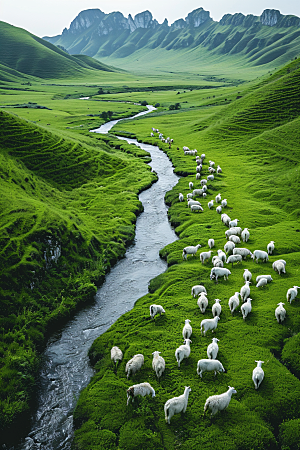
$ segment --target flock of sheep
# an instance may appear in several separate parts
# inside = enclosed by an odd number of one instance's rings
[[[238,263],[250,257],[257,262],[267,262],[275,247],[275,242],[271,241],[267,246],[267,251],[261,250],[256,250],[252,253],[249,249],[235,247],[242,241],[247,243],[250,236],[248,228],[241,229],[238,225],[239,219],[231,220],[227,213],[222,213],[221,220],[228,228],[225,232],[226,242],[223,249],[217,249],[217,255],[212,257],[213,250],[215,243],[213,238],[208,240],[209,251],[200,253],[200,263],[205,264],[211,260],[213,265],[209,278],[217,283],[222,276],[225,281],[232,272],[223,265]],[[196,179],[200,181],[201,188],[195,189],[187,195],[188,206],[192,212],[203,212],[201,202],[193,199],[197,197],[206,198],[208,188],[206,183],[214,180],[214,174],[222,173],[221,167],[214,168],[215,163],[210,160],[208,169],[209,173],[207,179],[201,179],[201,173],[205,154],[197,157],[197,150],[190,150],[184,146],[184,154],[196,156]],[[245,268],[243,276],[245,285],[230,298],[228,304],[232,315],[239,306],[241,298],[242,303],[240,308],[244,321],[251,312],[252,308],[250,293],[250,287],[252,276],[250,271]],[[203,372],[225,372],[223,365],[217,358],[219,347],[217,338],[213,338],[207,349],[207,359],[200,359],[197,364],[197,374],[202,378]],[[165,420],[169,424],[173,415],[186,411],[191,388],[186,386],[183,394],[168,400],[164,406]],[[229,386],[227,391],[221,394],[208,397],[204,406],[204,413],[209,409],[212,416],[228,407],[232,394],[236,393],[235,389]],[[175,350],[175,357],[179,367],[184,358],[189,358],[192,330],[190,320],[186,318],[182,333],[185,342]],[[203,319],[200,326],[201,334],[205,336],[207,332],[216,330],[222,309],[219,299],[215,299],[212,309],[212,319]],[[127,404],[137,396],[155,395],[155,391],[150,383],[146,382],[130,386],[127,390]],[[191,290],[191,295],[195,297],[201,313],[205,313],[208,303],[206,288],[202,285],[194,285]],[[144,363],[144,355],[137,354],[126,364],[125,371],[128,378],[136,373]],[[162,376],[165,369],[165,361],[158,350],[153,355],[152,367],[158,379]],[[264,372],[262,368],[263,361],[259,360],[252,373],[252,378],[255,388],[258,389],[264,377]],[[213,200],[208,201],[208,209],[214,208],[214,200],[218,205],[215,210],[221,214],[223,208],[227,208],[227,199],[222,200],[220,192]],[[284,303],[280,302],[275,310],[275,316],[279,324],[285,320],[286,314]],[[183,249],[182,257],[186,261],[189,254],[195,256],[202,245],[198,244],[194,246],[188,246]],[[259,275],[256,279],[256,287],[261,288],[273,280],[271,275]],[[151,304],[150,309],[150,315],[151,319],[166,312],[161,305]],[[111,349],[111,360],[117,363],[123,359],[123,352],[116,346]],[[286,261],[281,259],[274,262],[272,267],[280,275],[285,273]],[[294,286],[288,290],[286,295],[287,301],[291,303],[297,297],[299,286]],[[160,132],[156,129],[152,128],[151,136]],[[180,192],[179,197],[180,202],[184,201],[184,196]],[[193,189],[193,183],[189,182],[189,189]],[[168,137],[165,142],[169,143],[171,141]],[[159,138],[163,139],[161,132]]]

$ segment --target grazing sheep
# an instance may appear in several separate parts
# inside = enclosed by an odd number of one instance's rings
[[[212,239],[212,238],[208,240],[208,245],[211,250],[213,248],[215,244],[214,239]]]
[[[219,258],[220,257],[216,255],[216,257],[215,255],[212,259],[212,262],[214,267],[223,267],[224,265],[223,261]]]
[[[203,198],[206,198],[207,194],[205,191],[203,194]]]
[[[227,206],[227,199],[223,199],[221,202],[221,205],[223,208]]]
[[[187,200],[192,199],[192,193],[188,193],[187,196]]]
[[[271,276],[272,275],[260,275],[256,277],[256,281],[257,283],[260,279],[265,278],[267,281],[268,282],[274,281],[273,280]]]
[[[175,352],[175,357],[178,363],[178,367],[180,367],[180,365],[181,361],[185,358],[188,358],[190,354],[190,343],[192,343],[192,342],[189,338],[184,340],[184,344],[177,348]]]
[[[123,358],[123,354],[121,350],[116,346],[113,346],[111,350],[111,359],[116,365],[120,362],[121,362]]]
[[[255,250],[253,253],[252,259],[255,261],[255,257],[256,259],[257,264],[260,259],[264,262],[265,262],[269,261],[268,254],[267,252],[260,250]]]
[[[235,295],[230,297],[228,304],[231,312],[232,315],[234,311],[239,305],[239,297],[240,293],[239,292],[235,292]]]
[[[155,315],[158,314],[161,316],[162,313],[165,313],[165,311],[161,305],[152,304],[151,306],[150,304],[150,315],[151,319],[154,319]]]
[[[216,211],[217,213],[221,214],[222,210],[222,206],[220,204],[218,207],[217,205]]]
[[[257,364],[257,367],[253,370],[252,375],[252,379],[254,383],[254,384],[256,391],[259,387],[264,378],[264,372],[261,366],[264,361],[259,360],[254,362],[258,363]]]
[[[272,267],[275,271],[277,271],[280,276],[282,273],[286,273],[285,267],[286,265],[286,261],[281,259],[282,260],[275,260],[277,261],[273,262]]]
[[[214,267],[211,269],[210,278],[211,280],[215,279],[217,284],[218,282],[218,277],[224,276],[224,280],[228,280],[228,276],[232,273],[226,268],[216,267]]]
[[[189,189],[191,190],[193,187],[193,182],[189,182]]]
[[[177,414],[181,412],[185,413],[187,408],[189,393],[191,392],[191,388],[186,386],[185,387],[184,393],[180,396],[171,398],[167,401],[164,406],[165,419],[168,424],[170,424],[170,421],[174,414]]]
[[[200,359],[202,360],[198,360],[197,367],[197,373],[202,379],[202,373],[206,371],[214,371],[216,377],[216,374],[222,372],[226,372],[221,362],[215,359]]]
[[[207,176],[207,181],[214,181],[214,176],[215,175],[211,174]]]
[[[203,194],[203,190],[201,189],[194,189],[193,192],[193,197],[198,196],[202,196]]]
[[[231,220],[229,216],[225,213],[224,213],[221,215],[221,219],[224,224],[224,225],[228,226],[228,225]]]
[[[212,343],[208,345],[207,350],[207,355],[209,359],[216,359],[218,352],[219,348],[217,342],[219,342],[219,339],[215,338],[212,338]]]
[[[211,250],[207,252],[201,252],[200,255],[200,260],[203,265],[204,261],[209,260],[211,258],[212,250]]]
[[[239,254],[240,255],[246,260],[248,255],[249,256],[252,258],[253,255],[252,254],[250,250],[246,248],[234,248],[233,251],[233,255]]]
[[[183,249],[183,251],[182,255],[183,259],[187,260],[187,255],[190,254],[194,256],[195,256],[198,250],[201,246],[199,243],[198,245],[194,246],[188,246]]]
[[[283,308],[284,303],[283,302],[279,302],[277,308],[275,310],[275,316],[277,320],[278,323],[280,323],[284,321],[286,316],[286,311],[284,307]]]
[[[227,259],[226,264],[228,264],[232,263],[232,267],[233,267],[233,263],[237,263],[242,262],[242,256],[240,255],[230,255]]]
[[[241,227],[232,227],[225,231],[225,235],[227,239],[228,240],[231,235],[235,235],[240,236],[242,231]]]
[[[296,298],[298,293],[298,289],[300,289],[300,287],[298,286],[293,286],[293,288],[289,288],[286,295],[287,301],[291,302],[290,303],[290,305],[292,301]]]
[[[217,173],[222,173],[222,170],[220,166],[218,164],[217,169]]]
[[[208,207],[210,210],[213,206],[214,200],[212,200],[208,202]]]
[[[252,304],[251,306],[252,299],[249,297],[248,297],[246,302],[241,305],[241,309],[242,315],[244,320],[251,311],[252,309]]]
[[[198,166],[197,164],[196,169],[196,173],[201,173],[202,168],[202,164],[200,167],[200,165]]]
[[[244,272],[243,277],[245,281],[251,281],[252,277],[252,273],[247,269],[244,269]]]
[[[208,170],[210,174],[212,174],[216,172],[217,171],[213,168],[209,167]]]
[[[266,278],[262,277],[257,283],[256,286],[257,288],[262,287],[266,285],[267,285],[268,281]]]
[[[215,165],[215,162],[211,160],[209,160],[209,166],[212,167]]]
[[[212,313],[213,317],[219,316],[219,318],[222,310],[222,306],[221,308],[220,301],[222,300],[216,299],[215,300],[215,304],[213,304],[212,309]]]
[[[207,191],[208,187],[207,189],[207,185],[203,185],[202,189],[203,191],[203,197],[204,195]]]
[[[200,182],[200,183],[202,187],[207,184],[207,180],[206,179],[202,179]]]
[[[206,155],[204,154],[205,153],[201,154],[201,158],[203,161]]]
[[[248,286],[252,283],[250,281],[246,281],[245,283],[240,290],[240,296],[242,301],[245,302],[250,295],[250,286]]]
[[[270,242],[267,246],[267,251],[269,255],[273,255],[272,254],[275,248],[275,241],[270,241]]]
[[[189,339],[191,337],[192,333],[192,328],[190,324],[191,321],[188,319],[185,320],[185,325],[184,325],[182,333],[184,340]]]
[[[200,173],[196,173],[196,180],[200,180],[201,176],[201,174]]]
[[[238,223],[239,219],[235,219],[230,221],[228,226],[230,227],[228,228],[237,227],[238,225]]]
[[[248,240],[250,236],[250,234],[248,228],[244,228],[244,229],[241,234],[241,239],[242,237],[243,242],[248,242]]]
[[[231,241],[229,241],[224,245],[224,249],[227,254],[228,254],[232,253],[234,248],[235,248],[235,243]]]
[[[224,262],[226,262],[226,254],[220,249],[218,249],[217,254],[218,252],[218,257]]]
[[[200,327],[201,335],[204,334],[202,335],[206,336],[206,332],[211,329],[213,333],[216,328],[217,328],[218,320],[219,322],[220,318],[219,316],[216,316],[212,319],[203,319],[201,322]]]
[[[201,212],[203,211],[203,208],[199,205],[191,205],[191,212],[195,211],[196,213],[196,211]]]
[[[239,236],[235,235],[231,235],[230,237],[229,235],[229,241],[236,243],[234,244],[239,244],[241,242]]]
[[[204,286],[202,285],[194,285],[191,290],[191,295],[195,296],[194,297],[194,298],[202,292],[205,292],[203,293],[207,294],[207,292]]]
[[[204,314],[206,309],[208,305],[208,300],[205,294],[203,293],[201,293],[197,301],[197,305],[199,306],[201,313],[203,313]]]
[[[187,205],[190,209],[193,205],[201,206],[201,203],[199,201],[188,199]]]
[[[135,396],[139,395],[143,397],[147,395],[152,395],[152,397],[155,397],[155,391],[152,387],[148,382],[144,382],[144,383],[137,384],[132,386],[127,389],[127,407],[128,405],[131,397],[133,403]]]
[[[162,352],[156,351],[152,353],[153,357],[152,363],[152,367],[155,372],[158,379],[161,377],[165,369],[165,361],[163,357],[159,355]]]
[[[215,198],[216,203],[220,203],[221,201],[221,194],[220,193],[218,194],[217,195]]]
[[[180,202],[184,201],[184,197],[182,193],[179,193],[179,200]]]
[[[128,361],[125,368],[125,373],[127,373],[127,378],[129,378],[129,376],[134,375],[137,371],[141,369],[141,368],[144,363],[144,356],[141,354],[137,354],[133,356],[133,358]]]
[[[217,413],[219,411],[221,411],[227,408],[230,402],[233,393],[234,394],[238,392],[232,387],[228,386],[228,391],[224,393],[219,395],[215,395],[208,397],[205,403],[204,408],[204,415],[206,411],[208,408],[211,412],[211,417]]]

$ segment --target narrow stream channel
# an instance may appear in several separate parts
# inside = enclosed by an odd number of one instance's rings
[[[104,332],[123,314],[133,308],[135,301],[148,292],[148,284],[151,279],[166,270],[167,265],[159,256],[159,250],[169,243],[174,242],[177,238],[168,221],[167,214],[167,208],[164,202],[165,193],[171,189],[177,183],[178,178],[173,172],[172,164],[166,155],[157,147],[139,143],[135,139],[120,138],[137,145],[151,154],[152,159],[150,166],[157,173],[159,180],[149,188],[138,196],[143,205],[145,211],[137,218],[135,242],[127,250],[125,257],[116,264],[97,293],[95,303],[79,312],[60,332],[52,336],[44,352],[39,384],[38,397],[38,407],[32,417],[32,430],[18,448],[24,450],[70,450],[73,434],[73,412],[80,392],[89,382],[93,374],[93,370],[89,363],[88,350],[95,339]],[[106,133],[119,121],[112,121],[92,132]],[[131,119],[151,111],[155,108],[148,107],[149,111],[143,112]]]

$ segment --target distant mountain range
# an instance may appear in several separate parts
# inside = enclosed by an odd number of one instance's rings
[[[200,49],[205,49],[212,53],[219,55],[244,55],[251,64],[264,64],[278,60],[279,65],[296,56],[300,51],[300,18],[292,15],[282,15],[279,10],[271,9],[264,10],[261,16],[237,14],[225,14],[219,22],[213,21],[209,12],[202,8],[198,8],[187,15],[185,19],[177,20],[169,26],[167,19],[160,25],[153,17],[150,11],[145,11],[133,17],[129,14],[127,19],[120,11],[106,14],[99,9],[93,9],[82,11],[72,22],[69,29],[64,29],[61,35],[43,38],[47,41],[64,48],[71,54],[83,54],[100,59],[108,57],[114,59],[127,57],[142,49],[149,51],[160,48],[168,51]]]

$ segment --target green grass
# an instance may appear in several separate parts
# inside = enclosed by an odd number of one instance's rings
[[[298,61],[256,84],[249,84],[239,87],[239,94],[231,88],[226,102],[221,102],[224,92],[218,89],[210,93],[216,97],[210,106],[207,98],[198,99],[199,105],[170,115],[163,111],[155,116],[118,124],[113,132],[133,132],[141,141],[159,144],[172,160],[176,172],[184,175],[173,190],[167,193],[166,201],[170,206],[168,215],[180,239],[161,250],[161,256],[167,260],[170,269],[150,282],[149,294],[138,300],[133,310],[125,314],[104,334],[95,341],[88,354],[97,372],[90,384],[81,394],[74,416],[76,428],[74,447],[80,449],[94,448],[113,449],[199,449],[299,449],[299,422],[300,412],[298,398],[300,394],[298,333],[300,329],[299,298],[290,305],[286,301],[287,288],[299,284],[300,243],[299,208],[299,152],[300,126]],[[204,213],[198,215],[190,212],[185,203],[178,203],[178,193],[187,194],[189,180],[196,186],[194,157],[183,155],[183,145],[207,154],[203,172],[206,177],[209,158],[221,165],[223,172],[208,187],[207,202],[219,192],[229,201],[226,211],[232,218],[240,218],[240,226],[250,228],[250,240],[245,246],[251,250],[265,249],[270,240],[275,240],[275,252],[265,264],[249,260],[233,267],[228,281],[221,280],[218,285],[209,279],[211,263],[201,265],[198,257],[182,261],[182,247],[201,243],[203,252],[208,250],[207,239],[215,238],[214,253],[225,244],[225,228],[215,210],[209,210],[203,200]],[[216,335],[220,340],[218,357],[228,371],[224,375],[204,374],[202,382],[196,374],[197,360],[206,357],[206,349],[213,336],[200,337],[200,321],[211,316],[210,311],[215,298],[221,299],[222,312]],[[251,286],[252,312],[244,322],[239,311],[231,315],[228,306],[228,298],[243,285],[243,272],[246,267],[253,273],[253,282]],[[202,415],[207,396],[227,391],[228,384],[237,390],[227,410],[211,419]],[[186,413],[174,416],[169,427],[164,421],[163,406],[167,399],[182,394],[185,386],[192,386]],[[193,331],[190,357],[178,369],[174,355],[175,350],[182,342],[181,332],[186,318],[190,318]],[[129,385],[149,381],[156,391],[156,397],[138,399],[134,405],[126,406],[126,390]],[[210,303],[204,317],[200,312],[195,299],[190,294],[192,285],[205,284]],[[125,363],[136,353],[144,353],[145,363],[140,372],[127,381],[125,374]],[[166,371],[159,383],[151,366],[152,354],[154,350],[160,350],[166,361]],[[257,358],[264,361],[265,380],[256,392],[251,377]],[[117,344],[124,353],[124,359],[116,371],[110,360],[110,348]],[[156,138],[150,138],[151,126],[175,139],[171,149]],[[284,301],[288,317],[282,326],[277,323],[274,312],[279,301]],[[263,289],[255,288],[255,277],[263,273],[271,274],[274,281]],[[272,270],[272,262],[281,258],[287,260],[287,274],[280,276]],[[149,306],[153,303],[162,304],[167,313],[150,321]],[[175,93],[165,94],[164,102],[174,102]],[[196,97],[202,94],[198,91],[187,95]],[[157,99],[157,93],[152,93],[149,98]]]

